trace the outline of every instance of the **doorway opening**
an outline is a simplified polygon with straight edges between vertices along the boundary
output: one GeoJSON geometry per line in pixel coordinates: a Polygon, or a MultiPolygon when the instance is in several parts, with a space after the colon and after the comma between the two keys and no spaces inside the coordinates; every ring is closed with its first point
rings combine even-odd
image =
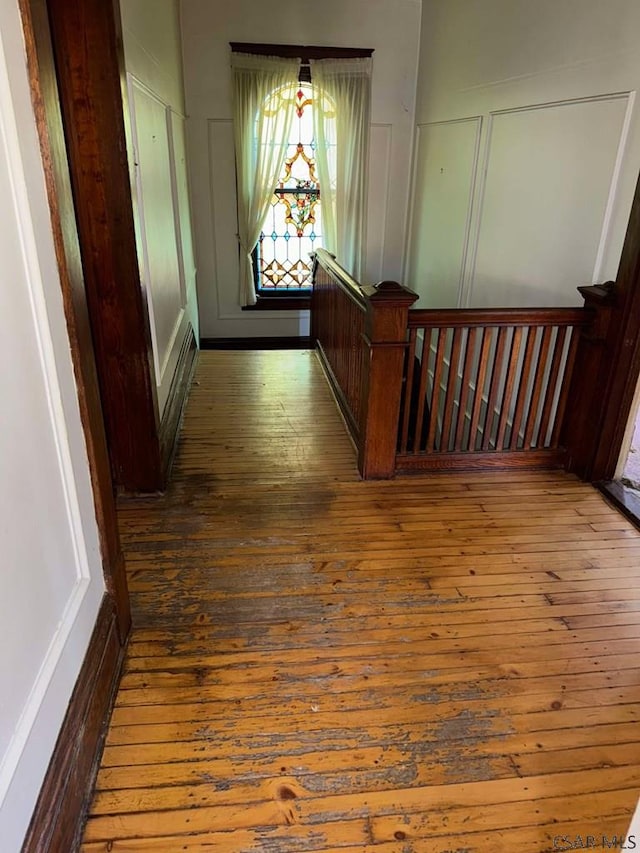
{"type": "Polygon", "coordinates": [[[614,479],[603,484],[603,491],[613,500],[616,505],[631,521],[640,527],[640,380],[636,390],[617,468],[614,479]]]}

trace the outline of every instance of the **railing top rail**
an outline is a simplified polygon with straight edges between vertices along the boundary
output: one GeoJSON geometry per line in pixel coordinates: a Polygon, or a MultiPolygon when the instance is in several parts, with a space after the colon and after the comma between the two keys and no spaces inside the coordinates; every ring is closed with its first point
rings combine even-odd
{"type": "Polygon", "coordinates": [[[361,286],[336,260],[334,256],[325,249],[319,248],[314,253],[315,262],[321,266],[324,270],[330,274],[348,295],[364,308],[366,303],[366,299],[361,286]]]}
{"type": "Polygon", "coordinates": [[[502,308],[498,309],[413,309],[409,310],[408,328],[447,328],[483,326],[490,327],[521,326],[582,326],[588,324],[591,313],[583,308],[533,308],[519,309],[502,308]]]}

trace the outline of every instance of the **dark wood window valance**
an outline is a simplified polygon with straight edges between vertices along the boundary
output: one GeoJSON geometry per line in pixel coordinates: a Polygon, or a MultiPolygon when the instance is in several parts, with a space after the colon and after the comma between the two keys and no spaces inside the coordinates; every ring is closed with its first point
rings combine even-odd
{"type": "Polygon", "coordinates": [[[374,49],[368,48],[359,48],[303,45],[230,42],[232,52],[245,53],[259,55],[276,56],[286,58],[299,58],[301,63],[299,78],[301,82],[310,82],[310,60],[325,59],[366,58],[372,56],[374,49]]]}
{"type": "Polygon", "coordinates": [[[312,59],[341,58],[363,58],[370,57],[375,49],[365,48],[333,47],[302,45],[230,42],[230,46],[233,52],[237,52],[261,55],[277,56],[287,58],[300,58],[303,62],[312,59]]]}

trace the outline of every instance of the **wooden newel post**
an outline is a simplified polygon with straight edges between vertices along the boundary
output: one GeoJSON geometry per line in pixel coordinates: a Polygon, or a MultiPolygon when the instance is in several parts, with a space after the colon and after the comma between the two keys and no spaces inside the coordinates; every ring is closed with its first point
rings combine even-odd
{"type": "Polygon", "coordinates": [[[603,390],[606,386],[610,363],[606,347],[608,333],[615,301],[614,282],[608,282],[601,285],[585,286],[577,288],[585,300],[584,308],[590,313],[590,322],[581,329],[568,399],[566,414],[562,431],[562,440],[567,450],[566,469],[585,479],[590,479],[594,455],[596,451],[603,412],[602,404],[603,390]]]}
{"type": "Polygon", "coordinates": [[[365,286],[361,288],[366,300],[366,309],[364,331],[364,379],[362,391],[358,466],[362,479],[387,479],[394,476],[399,416],[407,333],[408,310],[418,298],[418,295],[394,281],[384,281],[374,286],[365,286]]]}

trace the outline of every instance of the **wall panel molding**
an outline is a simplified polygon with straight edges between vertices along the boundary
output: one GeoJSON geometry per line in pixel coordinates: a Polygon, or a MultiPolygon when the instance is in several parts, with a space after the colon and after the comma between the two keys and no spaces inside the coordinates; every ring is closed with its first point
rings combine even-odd
{"type": "MultiPolygon", "coordinates": [[[[478,271],[478,257],[483,236],[488,190],[491,178],[491,168],[494,161],[494,143],[497,126],[503,127],[504,120],[530,113],[542,113],[591,104],[596,105],[620,101],[625,103],[625,116],[619,137],[616,142],[616,152],[607,168],[611,168],[611,177],[608,187],[606,204],[597,240],[597,249],[591,275],[591,283],[599,279],[602,273],[602,263],[610,231],[610,226],[616,201],[619,181],[622,171],[634,104],[633,92],[614,92],[612,93],[522,105],[506,109],[499,109],[487,112],[484,137],[477,166],[474,212],[467,251],[468,263],[462,290],[461,308],[475,303],[474,296],[478,271]]],[[[576,280],[576,286],[585,282],[576,280]]],[[[523,171],[528,166],[524,162],[523,171]]],[[[581,277],[588,278],[588,274],[581,277]]]]}
{"type": "Polygon", "coordinates": [[[628,92],[626,96],[627,104],[624,122],[621,132],[605,213],[601,235],[593,271],[592,283],[602,282],[603,277],[603,264],[606,247],[610,236],[615,207],[618,195],[625,158],[634,112],[636,92],[628,92]]]}
{"type": "MultiPolygon", "coordinates": [[[[209,200],[211,215],[211,235],[213,258],[214,287],[216,296],[217,320],[230,319],[236,319],[235,314],[230,317],[225,316],[221,308],[221,302],[220,283],[221,279],[219,246],[217,236],[216,221],[217,207],[215,187],[216,177],[216,159],[214,155],[214,128],[222,126],[227,128],[232,134],[232,119],[223,119],[207,118],[208,165],[208,180],[209,200]]],[[[237,211],[237,198],[234,190],[233,200],[237,211]]],[[[237,318],[242,318],[239,304],[237,318]]],[[[236,282],[236,290],[240,283],[236,282]]]]}
{"type": "MultiPolygon", "coordinates": [[[[428,187],[418,187],[418,175],[422,165],[422,155],[423,138],[429,128],[469,125],[475,126],[475,135],[469,168],[469,183],[463,219],[463,233],[457,278],[456,301],[459,306],[462,295],[463,285],[468,259],[469,240],[475,201],[475,194],[479,157],[483,128],[483,116],[471,116],[447,120],[421,123],[416,126],[411,174],[411,182],[403,283],[410,285],[416,273],[411,266],[412,261],[419,249],[413,242],[420,243],[414,232],[416,225],[416,212],[424,193],[429,191],[428,187]]],[[[446,307],[456,307],[452,304],[446,307]]]]}
{"type": "Polygon", "coordinates": [[[369,278],[377,282],[383,279],[383,272],[387,234],[388,216],[390,197],[390,179],[393,144],[393,125],[389,123],[370,123],[370,159],[369,184],[367,206],[368,212],[367,235],[367,255],[365,267],[369,272],[369,278]],[[375,147],[376,143],[374,139],[375,135],[380,135],[384,148],[382,155],[382,169],[376,169],[376,165],[373,161],[376,152],[375,147]],[[379,230],[375,244],[371,245],[372,234],[370,227],[374,218],[371,214],[372,210],[382,210],[382,215],[377,214],[379,230]],[[380,175],[378,191],[372,190],[373,178],[380,175]]]}
{"type": "Polygon", "coordinates": [[[467,236],[467,244],[465,250],[466,266],[461,282],[458,307],[463,308],[470,307],[476,268],[477,256],[480,239],[488,170],[493,132],[494,113],[490,113],[484,117],[484,132],[483,137],[479,144],[475,168],[474,187],[474,198],[471,208],[471,213],[467,236]]]}
{"type": "Polygon", "coordinates": [[[155,375],[160,411],[163,411],[168,395],[166,383],[171,381],[171,372],[167,375],[168,368],[175,365],[177,336],[184,316],[186,303],[186,290],[182,268],[181,239],[171,117],[171,107],[147,85],[128,73],[130,93],[129,104],[134,150],[132,154],[137,201],[138,227],[143,277],[146,289],[153,347],[155,375]],[[170,209],[172,218],[175,255],[168,249],[169,235],[162,232],[170,209]],[[162,181],[156,171],[160,162],[168,168],[162,170],[162,181]],[[167,313],[170,303],[175,316],[171,319],[167,313]],[[163,233],[162,249],[157,241],[159,233],[163,233]],[[156,194],[150,205],[148,193],[156,194]],[[153,156],[148,144],[154,147],[153,156]],[[152,129],[151,144],[148,136],[152,129]],[[153,222],[148,229],[149,218],[153,222]]]}
{"type": "Polygon", "coordinates": [[[181,307],[186,310],[187,304],[187,288],[181,217],[179,202],[178,173],[176,159],[174,131],[174,121],[182,122],[183,127],[186,122],[185,118],[173,110],[170,105],[166,105],[167,134],[169,149],[169,158],[171,174],[171,183],[174,224],[178,257],[179,285],[181,300],[181,307]]]}

